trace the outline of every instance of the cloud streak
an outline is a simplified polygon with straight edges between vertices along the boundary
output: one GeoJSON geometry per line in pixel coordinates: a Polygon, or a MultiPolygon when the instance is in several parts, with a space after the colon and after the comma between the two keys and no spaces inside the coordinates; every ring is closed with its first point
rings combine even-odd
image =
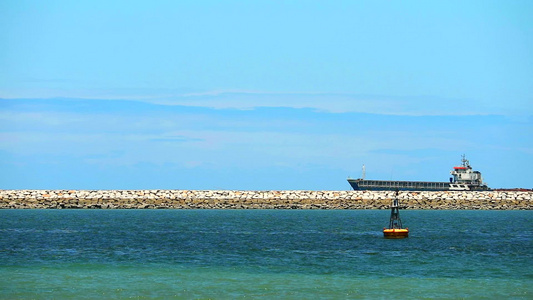
{"type": "MultiPolygon", "coordinates": [[[[312,93],[298,92],[279,92],[244,90],[220,90],[187,92],[182,90],[160,90],[144,89],[100,90],[94,89],[92,90],[66,90],[45,92],[49,97],[72,98],[99,100],[134,100],[147,103],[169,106],[179,106],[200,107],[218,109],[228,109],[249,110],[266,107],[275,108],[303,108],[332,113],[364,113],[395,116],[463,116],[486,115],[500,115],[523,118],[533,114],[529,100],[514,99],[503,102],[474,99],[449,98],[434,96],[419,96],[365,95],[344,93],[316,92],[312,93]]],[[[0,90],[0,95],[15,96],[17,97],[5,97],[11,99],[24,98],[25,93],[17,94],[4,93],[0,90]]],[[[33,96],[29,94],[25,96],[33,96]]]]}

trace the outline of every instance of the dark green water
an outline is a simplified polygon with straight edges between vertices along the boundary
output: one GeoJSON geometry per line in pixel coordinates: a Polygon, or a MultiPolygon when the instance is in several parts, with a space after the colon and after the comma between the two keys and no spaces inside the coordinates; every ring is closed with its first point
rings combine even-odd
{"type": "Polygon", "coordinates": [[[533,211],[400,211],[404,226],[410,227],[410,238],[402,240],[383,240],[381,229],[388,224],[389,211],[357,210],[320,211],[312,210],[1,210],[0,218],[0,297],[5,299],[28,298],[179,298],[186,299],[281,298],[306,299],[445,298],[497,299],[508,298],[533,299],[533,228],[533,211]]]}

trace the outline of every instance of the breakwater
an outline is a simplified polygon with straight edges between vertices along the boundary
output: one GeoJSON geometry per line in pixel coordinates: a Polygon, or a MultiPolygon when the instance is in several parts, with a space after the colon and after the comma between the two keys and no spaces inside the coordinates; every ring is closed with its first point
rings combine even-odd
{"type": "MultiPolygon", "coordinates": [[[[388,209],[395,192],[387,191],[248,191],[226,190],[0,190],[0,209],[62,209],[156,209],[160,208],[177,209],[388,209]]],[[[494,191],[472,192],[463,191],[415,192],[399,192],[400,204],[407,209],[457,209],[512,210],[522,209],[529,210],[533,208],[533,192],[513,191],[494,191]]]]}

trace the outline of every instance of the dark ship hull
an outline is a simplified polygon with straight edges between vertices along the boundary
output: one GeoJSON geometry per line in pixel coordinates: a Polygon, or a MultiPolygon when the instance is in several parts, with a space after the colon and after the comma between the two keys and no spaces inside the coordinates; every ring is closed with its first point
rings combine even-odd
{"type": "Polygon", "coordinates": [[[413,181],[397,181],[375,180],[353,179],[348,179],[349,183],[354,190],[388,191],[393,191],[397,190],[402,191],[448,191],[473,190],[477,191],[490,190],[487,186],[470,185],[466,184],[456,184],[448,182],[435,182],[413,181]]]}

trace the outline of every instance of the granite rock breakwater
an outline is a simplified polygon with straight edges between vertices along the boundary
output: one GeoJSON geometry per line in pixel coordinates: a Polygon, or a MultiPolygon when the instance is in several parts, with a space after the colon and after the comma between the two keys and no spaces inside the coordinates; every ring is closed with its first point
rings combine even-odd
{"type": "MultiPolygon", "coordinates": [[[[387,191],[249,191],[227,190],[0,190],[0,209],[135,209],[157,209],[161,208],[176,209],[388,209],[395,192],[387,191]]],[[[400,204],[407,209],[451,209],[516,210],[521,209],[530,210],[533,206],[533,192],[511,191],[491,191],[475,192],[469,191],[409,192],[399,192],[400,204]]]]}

